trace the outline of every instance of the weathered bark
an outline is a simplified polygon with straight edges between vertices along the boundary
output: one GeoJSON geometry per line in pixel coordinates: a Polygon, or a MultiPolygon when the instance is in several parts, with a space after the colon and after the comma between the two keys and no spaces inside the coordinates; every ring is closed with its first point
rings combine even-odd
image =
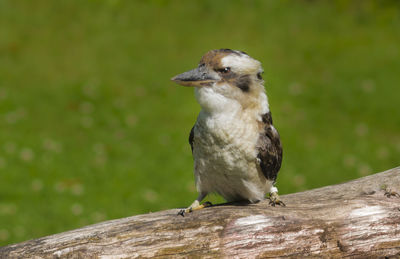
{"type": "Polygon", "coordinates": [[[286,207],[270,207],[267,200],[253,205],[239,204],[215,206],[191,213],[184,217],[177,216],[178,209],[164,211],[105,222],[66,232],[0,248],[0,258],[74,258],[99,257],[103,258],[170,257],[179,258],[183,257],[262,258],[287,256],[292,257],[351,257],[355,258],[376,257],[400,257],[400,198],[394,195],[390,195],[388,191],[400,191],[400,167],[388,171],[341,184],[283,196],[286,207]]]}

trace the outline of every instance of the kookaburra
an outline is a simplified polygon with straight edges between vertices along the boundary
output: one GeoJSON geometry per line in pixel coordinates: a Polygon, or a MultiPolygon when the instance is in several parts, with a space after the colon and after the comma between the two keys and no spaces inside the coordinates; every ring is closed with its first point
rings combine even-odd
{"type": "Polygon", "coordinates": [[[279,135],[272,123],[272,118],[262,76],[263,70],[260,62],[252,58],[244,52],[228,49],[221,49],[208,51],[202,58],[197,68],[175,76],[171,80],[181,85],[195,87],[195,97],[202,108],[190,133],[189,139],[194,160],[194,171],[196,188],[199,194],[196,200],[186,209],[179,211],[180,215],[205,207],[209,203],[200,204],[207,194],[216,192],[229,202],[246,200],[252,203],[265,199],[266,193],[270,194],[270,204],[275,205],[285,205],[279,198],[275,184],[276,178],[282,162],[282,148],[279,135]]]}

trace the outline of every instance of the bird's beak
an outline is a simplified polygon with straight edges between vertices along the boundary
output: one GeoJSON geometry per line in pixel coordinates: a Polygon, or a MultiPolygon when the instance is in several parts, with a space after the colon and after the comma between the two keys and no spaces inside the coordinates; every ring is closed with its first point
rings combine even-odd
{"type": "Polygon", "coordinates": [[[198,87],[209,86],[217,80],[216,76],[211,74],[205,66],[199,66],[199,67],[183,73],[171,78],[171,80],[183,86],[191,86],[198,87]]]}

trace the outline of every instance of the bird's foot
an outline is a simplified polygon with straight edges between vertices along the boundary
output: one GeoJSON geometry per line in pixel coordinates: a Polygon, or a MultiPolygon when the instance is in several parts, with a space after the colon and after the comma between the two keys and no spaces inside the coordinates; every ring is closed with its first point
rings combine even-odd
{"type": "Polygon", "coordinates": [[[277,192],[272,192],[271,194],[270,192],[269,200],[270,200],[269,204],[274,207],[277,205],[285,207],[286,206],[284,202],[280,200],[279,196],[277,192]]]}
{"type": "Polygon", "coordinates": [[[394,197],[400,198],[400,194],[396,192],[391,190],[392,189],[387,189],[383,190],[385,191],[384,195],[389,198],[394,197]]]}
{"type": "Polygon", "coordinates": [[[208,207],[212,206],[212,203],[208,201],[201,204],[197,204],[194,206],[192,205],[185,209],[181,209],[178,213],[178,215],[182,215],[180,216],[184,217],[186,213],[190,213],[196,210],[199,210],[208,207]]]}

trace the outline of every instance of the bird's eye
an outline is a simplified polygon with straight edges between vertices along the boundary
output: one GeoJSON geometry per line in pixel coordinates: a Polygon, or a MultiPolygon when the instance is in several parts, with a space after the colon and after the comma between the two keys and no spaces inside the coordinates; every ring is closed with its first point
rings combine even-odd
{"type": "Polygon", "coordinates": [[[231,69],[230,67],[224,67],[226,68],[217,69],[217,72],[224,73],[229,73],[231,69]]]}

